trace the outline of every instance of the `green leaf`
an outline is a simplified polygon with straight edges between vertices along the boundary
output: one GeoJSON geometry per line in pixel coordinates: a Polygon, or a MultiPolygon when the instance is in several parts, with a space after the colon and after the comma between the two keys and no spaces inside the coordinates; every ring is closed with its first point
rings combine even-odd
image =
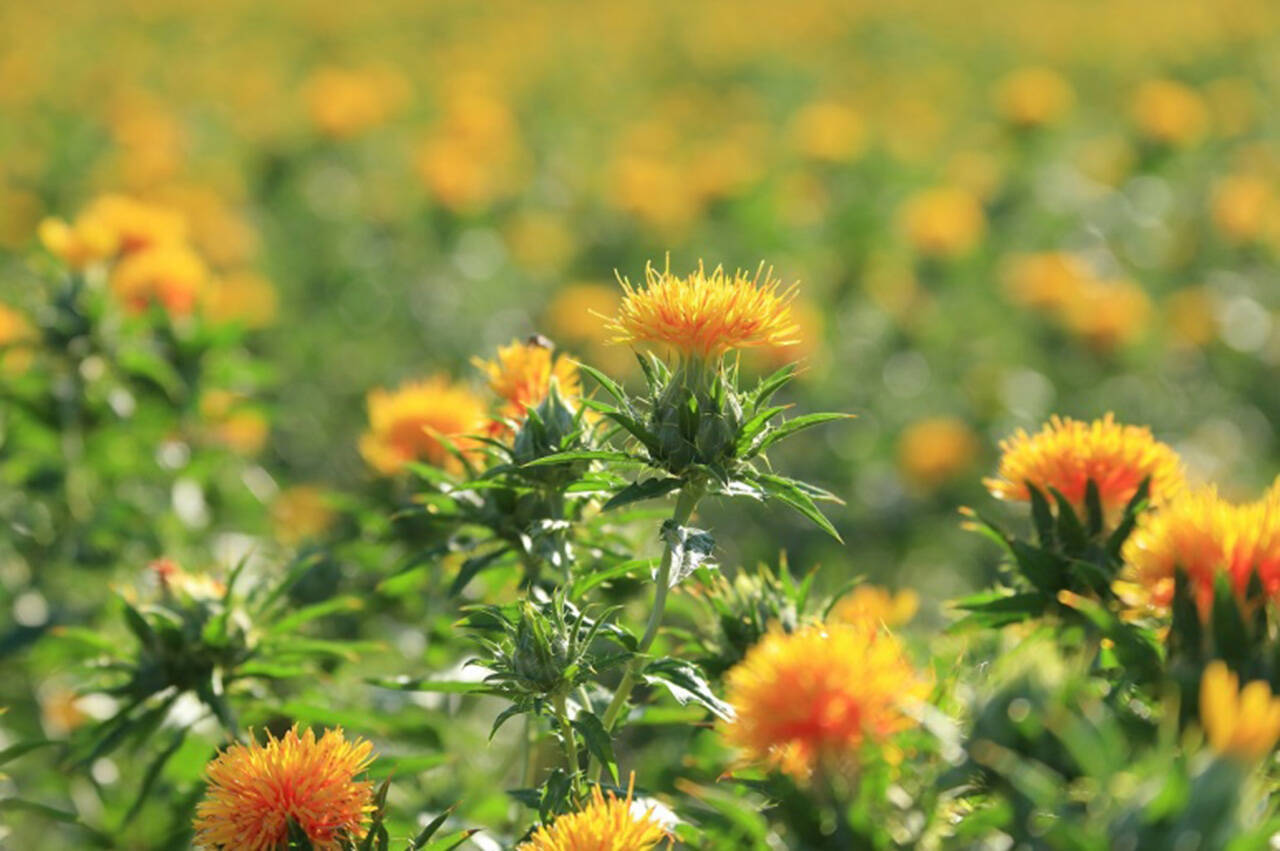
{"type": "Polygon", "coordinates": [[[835,528],[817,507],[812,498],[793,480],[770,474],[756,474],[752,479],[772,496],[787,504],[809,519],[838,541],[843,542],[841,537],[835,528]]]}
{"type": "Polygon", "coordinates": [[[1104,518],[1100,495],[1096,481],[1092,478],[1087,480],[1085,497],[1087,524],[1087,532],[1090,537],[1096,536],[1102,531],[1104,518]]]}
{"type": "Polygon", "coordinates": [[[186,729],[180,729],[172,737],[169,744],[154,758],[145,771],[139,790],[133,802],[122,821],[122,825],[129,825],[143,808],[152,789],[162,773],[164,767],[185,742],[186,736],[186,729]]]}
{"type": "Polygon", "coordinates": [[[669,579],[669,587],[674,587],[697,570],[700,566],[709,565],[715,546],[715,541],[711,534],[703,530],[692,527],[676,525],[670,520],[664,522],[660,534],[671,553],[671,569],[669,579]]]}
{"type": "Polygon", "coordinates": [[[268,633],[277,634],[291,631],[308,622],[338,612],[349,612],[362,610],[364,604],[361,599],[350,595],[346,595],[304,607],[286,616],[270,626],[268,633]]]}
{"type": "Polygon", "coordinates": [[[797,369],[797,364],[791,363],[782,367],[763,380],[752,393],[750,399],[753,406],[757,408],[763,405],[767,405],[772,396],[792,379],[797,369]]]}
{"type": "Polygon", "coordinates": [[[1080,522],[1070,501],[1057,489],[1049,488],[1057,504],[1057,535],[1067,553],[1078,554],[1084,550],[1087,544],[1087,537],[1084,527],[1080,522]]]}
{"type": "Polygon", "coordinates": [[[733,707],[716,696],[702,672],[692,664],[686,661],[669,657],[654,660],[647,665],[643,672],[644,679],[651,684],[659,684],[666,688],[675,700],[682,705],[695,703],[704,707],[723,720],[728,721],[733,720],[734,714],[733,707]]]}
{"type": "Polygon", "coordinates": [[[581,734],[589,753],[603,765],[607,767],[615,784],[619,783],[619,773],[611,738],[600,720],[594,713],[582,710],[572,722],[572,727],[581,734]]]}
{"type": "Polygon", "coordinates": [[[602,372],[578,360],[577,365],[580,370],[595,380],[611,396],[626,409],[630,410],[630,404],[627,394],[618,384],[602,372]]]}
{"type": "Polygon", "coordinates": [[[750,447],[754,439],[765,427],[769,419],[788,409],[789,405],[780,405],[767,408],[755,414],[742,425],[736,445],[737,450],[736,454],[741,455],[750,447]]]}
{"type": "Polygon", "coordinates": [[[842,413],[815,413],[798,417],[784,422],[769,430],[761,441],[749,451],[748,458],[762,453],[775,444],[804,430],[823,423],[836,420],[853,419],[854,415],[842,413]]]}
{"type": "Polygon", "coordinates": [[[0,751],[0,766],[35,750],[60,744],[57,740],[39,739],[19,742],[0,751]]]}
{"type": "Polygon", "coordinates": [[[1050,550],[1054,545],[1054,523],[1052,510],[1043,492],[1030,481],[1025,481],[1024,485],[1027,489],[1030,499],[1033,523],[1036,529],[1040,546],[1050,550]]]}
{"type": "Polygon", "coordinates": [[[434,680],[426,678],[412,678],[404,675],[392,678],[365,678],[364,682],[381,688],[404,691],[455,694],[492,693],[492,687],[486,683],[476,681],[434,680]]]}
{"type": "Polygon", "coordinates": [[[477,833],[479,829],[471,828],[448,834],[423,846],[411,845],[409,851],[452,851],[460,846],[473,835],[477,833]]]}
{"type": "Polygon", "coordinates": [[[452,597],[459,595],[476,575],[487,568],[492,566],[505,556],[510,555],[512,551],[507,546],[502,546],[487,553],[471,557],[465,560],[459,569],[458,573],[450,587],[448,594],[452,597]]]}
{"type": "Polygon", "coordinates": [[[577,450],[557,453],[539,458],[521,465],[524,468],[542,467],[584,461],[612,461],[624,463],[643,463],[643,460],[625,452],[600,450],[577,450]]]}
{"type": "Polygon", "coordinates": [[[601,510],[606,511],[636,502],[663,496],[683,486],[683,479],[672,477],[666,478],[651,478],[633,482],[614,494],[603,506],[601,510]]]}
{"type": "Polygon", "coordinates": [[[988,628],[996,628],[1042,616],[1047,608],[1050,599],[1040,592],[1028,592],[1009,594],[998,591],[987,591],[956,601],[952,606],[970,614],[952,626],[952,630],[972,625],[988,628]]]}

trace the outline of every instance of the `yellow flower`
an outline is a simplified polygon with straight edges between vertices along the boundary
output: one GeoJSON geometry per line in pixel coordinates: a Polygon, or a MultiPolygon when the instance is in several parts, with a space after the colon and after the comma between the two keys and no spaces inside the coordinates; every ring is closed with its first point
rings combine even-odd
{"type": "Polygon", "coordinates": [[[278,304],[277,294],[270,281],[255,272],[243,270],[215,279],[211,284],[204,302],[205,314],[210,320],[219,323],[238,323],[247,329],[258,330],[270,326],[276,317],[278,304]]]}
{"type": "Polygon", "coordinates": [[[38,236],[42,245],[51,253],[75,269],[112,257],[118,249],[118,235],[104,223],[94,218],[82,217],[72,224],[54,216],[43,220],[38,227],[38,236]]]}
{"type": "Polygon", "coordinates": [[[1158,79],[1144,82],[1136,92],[1133,103],[1133,117],[1140,131],[1151,140],[1166,145],[1182,146],[1198,140],[1206,133],[1208,122],[1208,110],[1203,98],[1193,89],[1177,81],[1158,79]]]}
{"type": "Polygon", "coordinates": [[[650,264],[646,268],[646,286],[635,289],[627,279],[622,280],[624,296],[617,315],[606,327],[613,335],[610,341],[616,344],[652,343],[670,346],[689,358],[712,359],[734,349],[786,345],[795,341],[798,329],[792,318],[790,304],[794,296],[794,287],[779,293],[779,281],[761,266],[753,278],[741,270],[729,276],[720,266],[708,273],[701,264],[697,270],[684,277],[672,275],[669,270],[659,271],[650,264]]]}
{"type": "Polygon", "coordinates": [[[1142,288],[1128,280],[1100,280],[1085,278],[1073,298],[1059,309],[1060,317],[1067,329],[1099,349],[1108,350],[1138,338],[1145,330],[1151,311],[1150,299],[1142,288]]]}
{"type": "Polygon", "coordinates": [[[457,470],[462,466],[439,439],[445,437],[458,449],[465,452],[476,448],[476,443],[470,436],[484,432],[487,418],[484,402],[465,386],[454,383],[444,376],[438,375],[424,380],[406,383],[394,391],[375,389],[368,394],[367,402],[370,430],[361,437],[359,449],[368,464],[383,475],[394,475],[408,462],[417,460],[450,470],[457,470]]]}
{"type": "Polygon", "coordinates": [[[283,490],[276,498],[271,507],[271,520],[277,539],[287,545],[293,545],[310,538],[320,536],[333,525],[336,515],[324,491],[317,487],[308,485],[298,485],[283,490]]]}
{"type": "Polygon", "coordinates": [[[551,825],[541,827],[516,851],[648,851],[669,838],[669,834],[654,817],[651,810],[640,814],[635,811],[630,788],[625,799],[618,799],[611,791],[606,798],[598,786],[593,786],[591,801],[579,811],[558,816],[551,825]]]}
{"type": "Polygon", "coordinates": [[[1011,500],[1029,500],[1028,482],[1049,496],[1048,489],[1055,488],[1077,507],[1083,507],[1088,480],[1095,481],[1104,510],[1110,513],[1122,509],[1135,494],[1142,481],[1150,478],[1150,500],[1161,505],[1184,488],[1184,473],[1180,459],[1171,447],[1154,439],[1149,428],[1117,424],[1110,413],[1090,423],[1055,416],[1034,436],[1021,429],[1000,444],[1002,452],[997,477],[983,480],[985,485],[996,498],[1011,500]]]}
{"type": "Polygon", "coordinates": [[[902,589],[894,593],[883,587],[867,584],[860,584],[839,600],[829,614],[828,621],[846,622],[854,624],[872,624],[894,627],[908,623],[919,610],[919,597],[913,589],[902,589]]]}
{"type": "Polygon", "coordinates": [[[325,67],[313,71],[305,83],[303,93],[311,120],[323,134],[336,138],[350,138],[385,123],[402,105],[409,95],[409,84],[403,76],[392,70],[384,68],[352,69],[325,67]]]}
{"type": "Polygon", "coordinates": [[[880,743],[916,722],[902,710],[905,703],[924,698],[928,686],[918,677],[899,642],[875,624],[834,621],[821,626],[808,626],[790,634],[773,629],[727,675],[727,698],[737,713],[724,729],[727,742],[743,750],[748,760],[766,763],[803,778],[820,767],[830,767],[854,758],[865,741],[880,743]]]}
{"type": "Polygon", "coordinates": [[[994,92],[995,107],[1008,122],[1025,127],[1035,127],[1058,123],[1070,110],[1075,100],[1073,88],[1059,73],[1047,68],[1029,67],[1014,71],[999,81],[994,92]]]}
{"type": "Polygon", "coordinates": [[[1204,669],[1200,691],[1200,717],[1211,747],[1218,753],[1247,762],[1255,762],[1270,754],[1280,737],[1280,698],[1275,697],[1266,681],[1253,681],[1240,688],[1237,676],[1221,660],[1215,660],[1204,669]]]}
{"type": "Polygon", "coordinates": [[[96,199],[86,208],[78,222],[94,222],[114,235],[119,251],[127,254],[153,247],[182,244],[187,238],[187,225],[183,216],[172,208],[121,195],[104,195],[96,199]]]}
{"type": "Polygon", "coordinates": [[[1164,325],[1177,342],[1189,346],[1204,346],[1213,340],[1216,334],[1215,317],[1218,310],[1212,292],[1203,287],[1187,287],[1171,293],[1164,301],[1164,325]]]}
{"type": "Polygon", "coordinates": [[[503,416],[512,419],[522,419],[527,409],[539,405],[548,395],[552,378],[556,379],[562,398],[576,398],[582,393],[576,364],[568,358],[557,357],[550,342],[535,337],[523,342],[513,340],[510,345],[499,347],[496,361],[487,361],[477,358],[472,362],[485,373],[491,390],[504,402],[503,416]]]}
{"type": "Polygon", "coordinates": [[[939,417],[920,420],[910,425],[899,438],[897,455],[899,468],[910,482],[923,489],[931,490],[953,479],[971,466],[979,450],[978,440],[971,428],[961,420],[951,417],[939,417]]]}
{"type": "Polygon", "coordinates": [[[608,332],[599,321],[599,316],[614,315],[618,310],[621,300],[616,287],[592,283],[579,283],[564,287],[556,292],[546,310],[544,318],[547,330],[554,338],[563,340],[604,342],[608,332]]]}
{"type": "Polygon", "coordinates": [[[1186,493],[1156,511],[1144,515],[1123,549],[1124,568],[1117,586],[1118,594],[1133,607],[1165,612],[1173,599],[1176,571],[1185,571],[1203,618],[1209,617],[1217,575],[1225,573],[1238,593],[1244,594],[1256,570],[1266,594],[1273,598],[1280,597],[1280,483],[1258,501],[1237,506],[1221,498],[1212,486],[1186,493]]]}
{"type": "Polygon", "coordinates": [[[173,317],[187,316],[194,312],[205,291],[208,274],[203,261],[190,249],[178,244],[161,244],[130,254],[122,259],[113,270],[110,280],[110,289],[127,311],[135,313],[145,312],[152,304],[158,304],[173,317]]]}
{"type": "Polygon", "coordinates": [[[1082,261],[1073,255],[1061,252],[1046,252],[1016,256],[1006,264],[1005,279],[1006,291],[1013,300],[1030,308],[1052,310],[1061,309],[1072,302],[1092,277],[1088,269],[1082,261]]]}
{"type": "Polygon", "coordinates": [[[1265,231],[1269,221],[1276,213],[1274,196],[1269,181],[1258,176],[1242,174],[1229,176],[1219,181],[1214,187],[1211,204],[1212,219],[1219,232],[1230,241],[1241,243],[1256,239],[1265,231]]]}
{"type": "Polygon", "coordinates": [[[318,851],[340,851],[342,839],[362,837],[368,814],[372,811],[372,782],[354,779],[372,763],[372,744],[366,741],[347,742],[341,729],[326,730],[318,740],[310,729],[300,735],[296,725],[278,739],[268,734],[267,743],[233,744],[206,766],[207,794],[198,806],[194,822],[196,847],[209,851],[274,851],[286,842],[290,818],[298,824],[318,851]]]}
{"type": "Polygon", "coordinates": [[[900,212],[902,226],[910,243],[922,255],[940,258],[953,258],[967,253],[977,245],[985,234],[986,222],[982,206],[972,193],[959,187],[940,187],[921,192],[909,199],[903,206],[900,212]]]}
{"type": "Polygon", "coordinates": [[[794,146],[801,155],[811,159],[838,163],[852,161],[865,149],[866,135],[863,123],[857,112],[847,105],[832,101],[818,101],[805,106],[796,113],[791,122],[791,134],[794,146]]]}
{"type": "Polygon", "coordinates": [[[520,149],[516,122],[509,107],[493,93],[482,80],[465,79],[451,83],[451,89],[443,97],[443,114],[432,135],[421,144],[415,156],[416,171],[435,201],[453,210],[470,210],[485,207],[511,189],[515,179],[520,149]]]}

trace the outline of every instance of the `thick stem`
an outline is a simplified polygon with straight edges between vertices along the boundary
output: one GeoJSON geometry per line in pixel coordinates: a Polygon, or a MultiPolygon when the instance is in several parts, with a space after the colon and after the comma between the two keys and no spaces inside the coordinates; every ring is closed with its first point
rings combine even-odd
{"type": "MultiPolygon", "coordinates": [[[[602,720],[602,725],[607,732],[611,733],[637,682],[644,658],[655,640],[662,621],[669,590],[674,553],[671,541],[666,541],[656,581],[655,593],[647,624],[634,656],[629,663],[602,720]]],[[[704,492],[704,486],[699,482],[686,483],[680,492],[671,520],[677,526],[686,525],[704,492]]],[[[596,764],[593,758],[591,772],[594,773],[596,764]]]]}
{"type": "Polygon", "coordinates": [[[564,693],[557,693],[553,698],[556,717],[560,728],[562,742],[574,790],[579,789],[579,763],[576,739],[571,722],[568,715],[566,699],[564,693]]]}

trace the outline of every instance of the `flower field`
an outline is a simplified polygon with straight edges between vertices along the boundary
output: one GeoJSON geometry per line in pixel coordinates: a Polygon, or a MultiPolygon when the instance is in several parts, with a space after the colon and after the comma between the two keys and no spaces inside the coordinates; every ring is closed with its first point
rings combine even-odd
{"type": "Polygon", "coordinates": [[[537,851],[987,849],[1242,851],[1280,847],[1280,232],[1280,6],[1266,0],[734,2],[352,3],[56,0],[0,4],[0,848],[154,851],[537,851]]]}

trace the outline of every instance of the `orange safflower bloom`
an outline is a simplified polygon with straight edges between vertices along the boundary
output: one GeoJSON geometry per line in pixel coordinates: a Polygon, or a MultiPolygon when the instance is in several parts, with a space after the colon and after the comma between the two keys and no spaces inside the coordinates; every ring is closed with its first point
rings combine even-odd
{"type": "Polygon", "coordinates": [[[116,243],[120,252],[126,254],[157,246],[181,244],[187,239],[187,224],[182,214],[171,208],[122,195],[103,195],[94,200],[85,210],[77,222],[96,222],[116,237],[116,243]]]}
{"type": "Polygon", "coordinates": [[[576,398],[582,393],[577,365],[570,359],[556,356],[553,348],[548,341],[535,337],[523,342],[513,340],[510,345],[499,347],[496,359],[490,362],[476,357],[472,362],[485,373],[491,390],[504,402],[503,416],[513,419],[521,419],[528,408],[537,407],[548,395],[552,378],[556,379],[562,398],[576,398]]]}
{"type": "Polygon", "coordinates": [[[954,479],[972,465],[979,451],[979,442],[972,428],[966,422],[954,417],[934,417],[920,420],[907,427],[898,441],[897,452],[898,466],[908,481],[920,489],[932,490],[954,479]]]}
{"type": "Polygon", "coordinates": [[[606,327],[613,335],[611,342],[617,344],[653,343],[671,346],[685,356],[706,360],[718,357],[733,349],[786,345],[796,341],[798,328],[793,320],[790,306],[795,294],[794,287],[779,292],[780,282],[761,266],[753,278],[741,270],[729,275],[720,266],[709,272],[700,264],[697,270],[683,277],[671,274],[669,270],[659,271],[651,264],[646,266],[646,285],[641,288],[633,287],[628,279],[621,280],[624,296],[617,315],[606,327]]]}
{"type": "Polygon", "coordinates": [[[367,400],[370,428],[360,439],[359,449],[366,462],[382,475],[392,475],[400,471],[407,462],[418,460],[450,470],[460,469],[460,463],[448,450],[440,438],[445,437],[459,449],[465,452],[477,446],[471,436],[484,432],[487,416],[484,402],[466,386],[454,383],[444,376],[438,375],[424,380],[406,383],[394,391],[375,389],[368,394],[367,400]]]}
{"type": "Polygon", "coordinates": [[[208,282],[208,272],[201,258],[183,245],[160,245],[125,256],[114,269],[110,279],[111,290],[130,313],[145,312],[151,304],[159,304],[172,317],[188,316],[194,312],[204,293],[208,282]]]}
{"type": "Polygon", "coordinates": [[[808,626],[792,634],[772,630],[727,675],[727,697],[737,716],[723,728],[728,742],[742,749],[749,760],[767,763],[800,778],[808,775],[820,765],[852,758],[865,741],[881,742],[916,722],[903,711],[904,702],[923,699],[927,686],[917,675],[899,641],[872,622],[831,622],[821,626],[808,626]]]}
{"type": "Polygon", "coordinates": [[[1148,428],[1117,424],[1109,413],[1104,418],[1089,423],[1055,416],[1034,436],[1020,429],[1010,438],[1001,441],[1002,456],[996,477],[984,479],[984,484],[995,497],[1007,500],[1029,501],[1028,481],[1048,495],[1049,488],[1057,489],[1074,505],[1083,507],[1088,481],[1095,481],[1104,511],[1112,512],[1122,509],[1132,498],[1143,481],[1150,478],[1150,500],[1159,505],[1184,488],[1184,473],[1180,459],[1171,447],[1156,440],[1148,428]]]}
{"type": "Polygon", "coordinates": [[[1262,500],[1237,506],[1221,498],[1212,486],[1184,494],[1157,511],[1143,516],[1121,553],[1126,566],[1117,585],[1117,593],[1129,604],[1158,611],[1166,611],[1174,595],[1176,571],[1186,572],[1202,616],[1207,618],[1211,608],[1217,576],[1225,571],[1237,592],[1244,594],[1255,570],[1268,596],[1280,597],[1280,482],[1262,500]]]}
{"type": "Polygon", "coordinates": [[[632,792],[630,786],[626,799],[619,799],[612,792],[606,797],[596,785],[592,790],[592,800],[579,811],[559,816],[550,826],[542,826],[516,851],[648,851],[669,838],[669,834],[653,816],[652,810],[637,815],[632,804],[632,792]]]}
{"type": "Polygon", "coordinates": [[[371,743],[361,740],[347,743],[341,729],[326,730],[318,740],[310,729],[300,735],[296,725],[278,739],[268,734],[267,743],[233,744],[206,767],[207,797],[198,805],[194,822],[196,846],[207,851],[274,851],[286,841],[290,818],[299,825],[318,851],[340,851],[342,839],[362,837],[367,816],[372,810],[372,782],[355,780],[355,776],[366,770],[373,760],[371,743]]]}

